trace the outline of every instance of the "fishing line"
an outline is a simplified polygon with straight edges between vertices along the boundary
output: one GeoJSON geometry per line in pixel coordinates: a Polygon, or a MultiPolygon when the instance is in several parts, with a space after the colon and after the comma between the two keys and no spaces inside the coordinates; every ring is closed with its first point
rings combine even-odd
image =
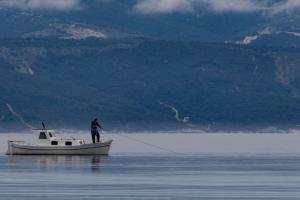
{"type": "Polygon", "coordinates": [[[173,150],[166,148],[156,145],[148,143],[142,140],[131,137],[127,135],[119,134],[117,135],[120,136],[121,136],[130,140],[131,140],[144,144],[148,146],[153,147],[157,149],[158,149],[171,153],[181,154],[181,153],[173,151],[173,150]]]}

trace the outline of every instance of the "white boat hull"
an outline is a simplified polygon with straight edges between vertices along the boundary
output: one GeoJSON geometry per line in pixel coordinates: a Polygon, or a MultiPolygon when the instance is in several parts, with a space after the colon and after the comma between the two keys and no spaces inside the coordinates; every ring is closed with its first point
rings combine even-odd
{"type": "Polygon", "coordinates": [[[11,141],[8,142],[8,146],[7,155],[108,155],[112,141],[113,140],[109,140],[109,141],[99,143],[91,144],[86,144],[70,146],[45,146],[31,145],[17,142],[11,141]]]}

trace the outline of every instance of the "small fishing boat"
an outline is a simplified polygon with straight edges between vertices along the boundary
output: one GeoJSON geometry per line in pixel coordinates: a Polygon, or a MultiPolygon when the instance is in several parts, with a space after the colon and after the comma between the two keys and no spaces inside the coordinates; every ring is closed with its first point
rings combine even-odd
{"type": "Polygon", "coordinates": [[[9,155],[108,155],[112,141],[112,140],[105,141],[97,143],[87,143],[82,139],[68,138],[70,139],[57,138],[55,132],[49,129],[35,129],[39,132],[38,139],[38,143],[34,144],[27,143],[23,141],[8,141],[8,148],[6,154],[9,155]]]}

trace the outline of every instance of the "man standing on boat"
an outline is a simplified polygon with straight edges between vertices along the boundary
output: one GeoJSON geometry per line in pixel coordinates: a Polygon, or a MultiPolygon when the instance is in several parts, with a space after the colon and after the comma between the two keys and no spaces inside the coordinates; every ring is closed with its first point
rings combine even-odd
{"type": "Polygon", "coordinates": [[[99,123],[98,124],[98,120],[96,117],[91,123],[91,132],[93,143],[95,143],[95,137],[97,137],[97,142],[101,141],[100,140],[100,135],[98,131],[98,127],[99,127],[101,131],[103,129],[99,123]]]}

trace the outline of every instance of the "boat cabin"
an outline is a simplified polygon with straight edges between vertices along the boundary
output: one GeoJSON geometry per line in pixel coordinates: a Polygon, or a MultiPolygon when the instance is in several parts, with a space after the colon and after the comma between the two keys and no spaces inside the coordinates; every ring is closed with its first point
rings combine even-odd
{"type": "Polygon", "coordinates": [[[80,139],[70,138],[62,139],[58,139],[56,136],[56,132],[55,134],[54,130],[46,129],[38,129],[38,140],[40,144],[40,145],[47,146],[73,146],[85,144],[84,140],[80,139]]]}
{"type": "Polygon", "coordinates": [[[56,138],[56,136],[53,130],[40,130],[39,133],[39,140],[47,139],[56,138]]]}

